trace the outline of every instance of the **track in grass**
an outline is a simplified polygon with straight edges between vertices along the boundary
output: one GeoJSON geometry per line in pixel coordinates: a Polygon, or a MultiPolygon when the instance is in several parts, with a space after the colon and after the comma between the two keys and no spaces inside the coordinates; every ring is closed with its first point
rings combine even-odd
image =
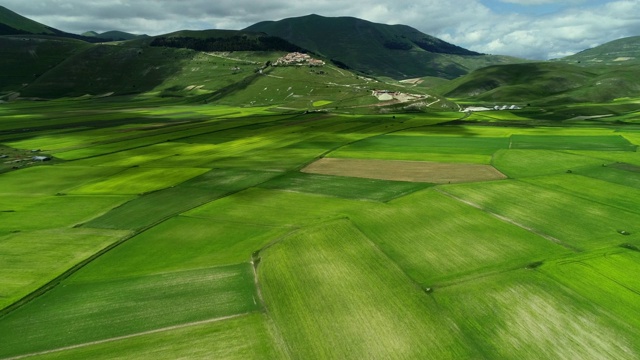
{"type": "Polygon", "coordinates": [[[0,336],[3,340],[0,356],[5,357],[47,350],[132,334],[175,325],[253,311],[260,307],[255,301],[253,273],[249,263],[231,266],[200,269],[143,276],[138,276],[100,281],[80,282],[71,277],[54,289],[4,317],[0,325],[0,336]]]}

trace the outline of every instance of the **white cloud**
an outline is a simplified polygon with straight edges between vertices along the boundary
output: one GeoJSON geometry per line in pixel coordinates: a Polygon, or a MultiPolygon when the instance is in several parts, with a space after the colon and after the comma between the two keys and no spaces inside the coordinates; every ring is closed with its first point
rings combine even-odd
{"type": "MultiPolygon", "coordinates": [[[[89,30],[104,31],[115,29],[137,33],[159,34],[184,29],[204,29],[209,28],[240,29],[262,20],[275,20],[314,13],[325,16],[351,16],[388,24],[405,24],[454,44],[485,53],[500,54],[539,59],[561,56],[621,37],[640,35],[640,0],[610,0],[601,5],[587,5],[594,0],[569,0],[562,3],[576,5],[558,13],[541,16],[497,13],[479,0],[396,0],[392,1],[364,0],[318,0],[311,2],[284,0],[191,0],[187,2],[175,0],[41,0],[37,1],[3,0],[3,5],[21,14],[62,30],[79,33],[89,30]]],[[[533,5],[557,3],[549,0],[500,0],[505,3],[533,5]]]]}

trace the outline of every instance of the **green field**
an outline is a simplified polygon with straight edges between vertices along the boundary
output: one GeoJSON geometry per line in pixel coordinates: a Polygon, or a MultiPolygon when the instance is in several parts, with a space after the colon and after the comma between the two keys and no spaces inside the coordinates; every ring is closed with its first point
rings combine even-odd
{"type": "MultiPolygon", "coordinates": [[[[533,110],[463,117],[458,111],[417,112],[377,114],[368,106],[378,101],[357,85],[367,81],[335,70],[323,75],[301,68],[279,68],[216,101],[214,86],[184,91],[182,79],[196,85],[202,69],[189,74],[182,67],[171,80],[173,91],[159,85],[138,97],[3,103],[0,108],[0,155],[6,153],[0,173],[0,359],[28,356],[45,359],[121,358],[311,359],[610,358],[640,358],[639,286],[640,208],[640,168],[637,129],[614,118],[593,123],[538,123],[533,110]],[[303,169],[323,158],[356,161],[367,172],[401,172],[401,168],[381,168],[382,163],[435,164],[443,179],[457,169],[470,179],[479,174],[478,166],[497,168],[507,179],[457,184],[383,180],[305,173],[303,169]],[[36,149],[54,159],[46,163],[28,160],[36,149]],[[236,106],[239,100],[264,105],[260,107],[236,106]],[[339,114],[348,108],[364,110],[361,114],[339,114]],[[155,99],[162,92],[176,97],[155,99]],[[335,112],[313,112],[312,106],[335,112]],[[336,85],[320,85],[328,78],[336,85]]],[[[252,56],[238,53],[236,59],[185,58],[180,61],[231,64],[252,56]]]]}
{"type": "Polygon", "coordinates": [[[78,348],[58,351],[34,356],[33,359],[111,359],[115,358],[156,359],[197,358],[236,359],[241,360],[248,359],[283,358],[287,354],[275,347],[271,340],[266,316],[259,314],[251,314],[235,318],[200,324],[188,325],[174,329],[167,329],[151,333],[138,335],[134,337],[116,339],[103,343],[91,344],[78,348]]]}
{"type": "Polygon", "coordinates": [[[71,278],[52,291],[4,317],[0,329],[3,340],[0,356],[4,357],[40,351],[144,332],[150,330],[251,312],[257,309],[252,270],[248,264],[174,272],[143,276],[136,276],[100,281],[85,282],[71,278]]]}
{"type": "Polygon", "coordinates": [[[293,358],[419,358],[423,357],[444,358],[468,357],[470,352],[461,343],[460,333],[450,320],[438,311],[438,307],[405,274],[356,228],[345,219],[298,231],[262,253],[259,275],[268,312],[273,318],[276,326],[287,341],[288,350],[293,358]]]}
{"type": "MultiPolygon", "coordinates": [[[[550,236],[552,240],[570,249],[579,251],[597,249],[614,245],[627,241],[637,242],[639,235],[640,214],[563,192],[547,189],[519,181],[507,181],[469,185],[454,185],[447,187],[444,191],[471,203],[490,213],[498,215],[542,235],[550,236]],[[620,235],[622,231],[631,235],[626,236],[620,235]]],[[[607,191],[606,183],[600,183],[600,191],[607,191]]]]}
{"type": "Polygon", "coordinates": [[[520,270],[510,273],[484,278],[434,291],[434,296],[440,305],[454,316],[461,332],[478,348],[478,358],[513,358],[536,359],[542,358],[593,359],[630,359],[638,357],[637,328],[630,331],[628,327],[610,316],[608,312],[611,302],[605,307],[597,306],[575,293],[536,272],[529,270],[520,270]]]}
{"type": "Polygon", "coordinates": [[[489,164],[493,153],[499,149],[506,149],[509,144],[509,138],[450,136],[418,136],[414,133],[409,136],[392,135],[381,136],[369,138],[342,148],[329,155],[333,157],[362,158],[371,158],[395,160],[411,160],[476,163],[489,164]]]}

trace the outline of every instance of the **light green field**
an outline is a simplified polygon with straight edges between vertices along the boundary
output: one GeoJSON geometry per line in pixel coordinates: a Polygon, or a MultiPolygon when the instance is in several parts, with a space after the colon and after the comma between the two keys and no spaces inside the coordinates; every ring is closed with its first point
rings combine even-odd
{"type": "Polygon", "coordinates": [[[414,134],[409,136],[387,135],[373,137],[348,145],[330,153],[330,157],[357,158],[373,158],[395,160],[411,160],[457,162],[466,162],[486,164],[490,162],[492,154],[499,149],[506,149],[510,140],[506,138],[448,136],[418,136],[414,134]]]}
{"type": "Polygon", "coordinates": [[[601,166],[604,160],[557,151],[545,150],[530,150],[514,149],[512,150],[500,150],[495,153],[492,160],[492,165],[506,175],[512,178],[517,178],[564,173],[571,171],[576,171],[583,167],[594,166],[601,166]]]}
{"type": "Polygon", "coordinates": [[[81,167],[69,166],[39,166],[20,170],[5,174],[0,177],[0,194],[4,195],[19,195],[23,196],[44,195],[54,195],[60,192],[65,192],[71,188],[95,181],[96,178],[112,176],[124,170],[119,168],[81,167]]]}
{"type": "Polygon", "coordinates": [[[66,359],[111,359],[118,358],[159,360],[164,359],[168,360],[181,358],[188,359],[227,359],[232,360],[285,358],[286,354],[275,346],[270,334],[267,316],[260,314],[250,314],[235,318],[213,322],[182,327],[175,329],[170,329],[148,334],[96,344],[91,344],[78,348],[31,357],[35,359],[43,360],[66,359]]]}
{"type": "Polygon", "coordinates": [[[346,220],[340,220],[314,227],[306,228],[288,237],[262,253],[258,273],[268,313],[274,320],[275,325],[287,341],[287,346],[293,358],[331,358],[352,359],[375,358],[459,358],[471,355],[456,326],[438,310],[437,304],[432,301],[357,229],[346,220]]]}
{"type": "Polygon", "coordinates": [[[193,178],[177,186],[146,194],[124,204],[87,223],[86,226],[100,228],[123,229],[140,229],[160,222],[178,214],[204,204],[208,202],[263,182],[279,174],[272,172],[220,169],[214,169],[202,175],[193,178]],[[150,212],[150,208],[155,210],[150,212]]]}
{"type": "Polygon", "coordinates": [[[558,281],[590,301],[606,309],[617,317],[620,322],[629,323],[637,330],[640,325],[640,320],[636,315],[640,310],[640,281],[637,275],[640,268],[640,252],[622,248],[617,248],[559,260],[546,264],[540,268],[541,272],[558,281]]]}
{"type": "Polygon", "coordinates": [[[154,274],[215,266],[228,265],[250,262],[252,254],[273,239],[287,232],[287,230],[255,225],[221,221],[213,222],[209,219],[194,218],[183,216],[176,216],[148,230],[129,240],[90,264],[77,275],[78,281],[100,281],[107,279],[154,274]]]}
{"type": "Polygon", "coordinates": [[[129,232],[121,231],[86,229],[49,229],[45,230],[18,232],[0,236],[0,270],[3,274],[0,278],[0,310],[32,292],[92,255],[109,245],[127,236],[129,232]]]}
{"type": "Polygon", "coordinates": [[[626,186],[575,174],[564,174],[552,176],[524,179],[523,181],[539,186],[576,195],[588,200],[620,208],[620,209],[633,212],[640,213],[640,189],[630,186],[626,186]]]}
{"type": "MultiPolygon", "coordinates": [[[[563,192],[551,190],[518,181],[504,181],[489,183],[466,185],[448,185],[444,191],[476,205],[491,213],[495,213],[539,233],[551,236],[564,245],[577,250],[596,249],[616,245],[625,241],[637,241],[640,236],[640,215],[614,207],[563,192]],[[631,236],[623,236],[618,232],[623,230],[629,232],[631,236]]],[[[606,183],[601,190],[606,191],[606,183]]]]}
{"type": "MultiPolygon", "coordinates": [[[[135,149],[120,151],[116,153],[100,156],[79,162],[85,164],[92,166],[127,167],[144,165],[153,166],[161,159],[173,156],[190,156],[195,155],[202,157],[202,153],[208,153],[216,150],[216,146],[207,144],[188,144],[176,142],[165,143],[157,144],[135,149]]],[[[188,167],[183,164],[182,167],[188,167]]]]}
{"type": "Polygon", "coordinates": [[[226,221],[254,225],[295,228],[303,225],[321,222],[343,216],[340,212],[345,209],[363,206],[360,201],[350,201],[336,198],[310,194],[253,188],[204,205],[187,212],[182,215],[197,218],[210,219],[214,221],[226,221]]]}
{"type": "Polygon", "coordinates": [[[162,189],[171,186],[175,185],[194,177],[205,173],[209,169],[201,168],[177,168],[173,169],[161,168],[130,168],[106,179],[93,182],[71,190],[69,194],[88,194],[92,195],[107,194],[140,194],[162,189]]]}
{"type": "Polygon", "coordinates": [[[594,306],[583,298],[531,270],[519,270],[515,272],[485,278],[435,290],[433,296],[441,307],[453,316],[465,338],[477,346],[480,358],[523,359],[635,359],[638,352],[637,333],[628,331],[627,327],[609,316],[605,308],[594,306]]]}
{"type": "Polygon", "coordinates": [[[71,277],[53,290],[4,317],[0,323],[0,335],[3,340],[0,356],[4,357],[47,350],[144,332],[167,327],[251,312],[258,309],[253,283],[253,273],[250,264],[238,265],[124,278],[104,281],[81,282],[71,277]]]}
{"type": "Polygon", "coordinates": [[[530,263],[569,252],[567,250],[543,238],[436,191],[428,190],[392,201],[387,205],[369,206],[365,209],[349,215],[361,231],[371,239],[408,274],[416,281],[426,287],[439,283],[502,269],[523,268],[530,263]]]}

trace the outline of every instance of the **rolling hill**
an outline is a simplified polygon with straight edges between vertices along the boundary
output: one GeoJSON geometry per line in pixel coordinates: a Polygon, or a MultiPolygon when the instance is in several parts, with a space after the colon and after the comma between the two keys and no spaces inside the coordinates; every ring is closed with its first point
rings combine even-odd
{"type": "Polygon", "coordinates": [[[442,85],[436,91],[446,97],[490,103],[494,102],[513,102],[542,104],[593,103],[608,102],[618,98],[634,96],[640,91],[640,83],[637,66],[629,65],[625,66],[615,65],[582,66],[560,62],[537,62],[539,63],[516,64],[492,66],[476,70],[470,74],[442,85]]]}
{"type": "Polygon", "coordinates": [[[0,35],[45,35],[57,37],[70,38],[77,39],[89,42],[97,42],[102,40],[95,38],[69,33],[44,25],[16,13],[0,5],[0,35]]]}
{"type": "Polygon", "coordinates": [[[80,35],[90,37],[102,39],[106,41],[123,41],[135,39],[140,38],[145,38],[149,35],[138,35],[120,31],[113,30],[101,33],[93,31],[88,31],[80,35]]]}
{"type": "Polygon", "coordinates": [[[640,36],[628,37],[616,40],[588,49],[582,51],[576,54],[560,59],[558,61],[580,64],[585,66],[594,65],[621,65],[621,66],[640,63],[640,36]]]}
{"type": "Polygon", "coordinates": [[[262,32],[283,38],[299,46],[331,59],[337,64],[373,76],[383,76],[399,79],[428,76],[434,76],[452,79],[465,74],[476,68],[501,63],[509,63],[522,61],[511,57],[485,55],[462,48],[425,34],[406,25],[387,25],[375,23],[351,17],[325,17],[316,14],[277,21],[266,21],[252,25],[244,30],[262,32]]]}

